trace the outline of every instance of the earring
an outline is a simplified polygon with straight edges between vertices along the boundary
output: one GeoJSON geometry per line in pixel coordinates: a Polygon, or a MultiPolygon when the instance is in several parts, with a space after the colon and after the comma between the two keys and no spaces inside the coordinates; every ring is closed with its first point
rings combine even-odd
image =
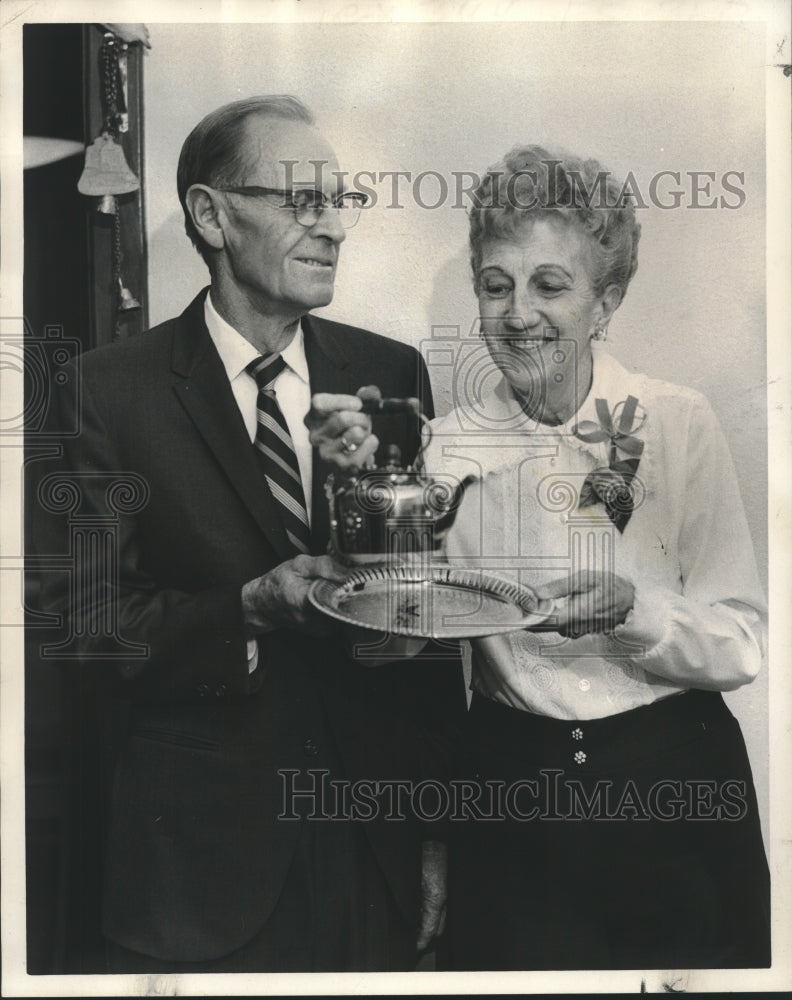
{"type": "Polygon", "coordinates": [[[600,322],[598,322],[590,338],[594,341],[605,341],[607,338],[607,326],[600,322]]]}

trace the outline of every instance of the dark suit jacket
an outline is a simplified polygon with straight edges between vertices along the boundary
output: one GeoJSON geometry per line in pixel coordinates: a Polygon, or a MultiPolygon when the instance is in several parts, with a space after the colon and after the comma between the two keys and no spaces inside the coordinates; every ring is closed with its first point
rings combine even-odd
{"type": "MultiPolygon", "coordinates": [[[[338,639],[316,639],[295,630],[279,630],[260,637],[258,670],[248,675],[240,586],[293,556],[203,316],[203,292],[182,315],[130,340],[85,354],[80,378],[65,387],[56,406],[62,426],[80,426],[66,449],[65,474],[76,483],[80,498],[69,517],[51,511],[39,530],[46,550],[75,551],[74,526],[99,524],[94,541],[76,547],[84,562],[77,589],[67,592],[68,574],[49,574],[43,585],[49,607],[65,612],[71,635],[66,645],[96,676],[97,684],[131,705],[112,782],[104,878],[104,926],[107,936],[129,948],[169,960],[206,960],[228,954],[258,932],[276,904],[298,836],[300,820],[281,819],[285,785],[279,770],[300,771],[293,781],[302,788],[311,784],[305,769],[332,768],[334,778],[407,779],[440,775],[445,742],[466,709],[459,660],[447,650],[418,660],[369,670],[347,659],[338,639]],[[130,489],[108,490],[111,478],[133,472],[130,489]]],[[[356,328],[310,317],[303,320],[311,390],[353,393],[363,384],[376,383],[386,396],[420,396],[431,415],[431,394],[424,364],[413,348],[356,328]]],[[[420,824],[410,819],[361,823],[406,921],[417,922],[419,911],[420,824]]],[[[328,544],[328,517],[323,485],[330,468],[315,458],[312,501],[314,553],[323,553],[328,544]]],[[[417,428],[398,416],[374,420],[381,442],[398,442],[407,460],[416,452],[417,428]]]]}

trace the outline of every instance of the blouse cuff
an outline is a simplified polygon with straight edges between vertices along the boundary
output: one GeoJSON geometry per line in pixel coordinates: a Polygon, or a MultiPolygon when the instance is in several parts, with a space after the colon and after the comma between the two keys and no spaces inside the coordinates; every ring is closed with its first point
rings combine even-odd
{"type": "Polygon", "coordinates": [[[252,675],[258,664],[258,643],[255,637],[247,640],[246,654],[247,654],[248,673],[252,675]]]}
{"type": "Polygon", "coordinates": [[[661,588],[636,585],[633,605],[624,622],[615,628],[614,635],[619,640],[644,647],[638,657],[645,656],[663,641],[671,616],[671,606],[667,592],[661,588]]]}

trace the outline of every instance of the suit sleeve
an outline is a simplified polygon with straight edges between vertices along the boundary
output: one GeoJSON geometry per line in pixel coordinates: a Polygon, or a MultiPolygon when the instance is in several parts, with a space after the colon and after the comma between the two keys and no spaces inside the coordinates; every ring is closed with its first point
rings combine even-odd
{"type": "Polygon", "coordinates": [[[94,665],[99,681],[124,697],[171,701],[215,699],[250,694],[254,681],[249,675],[239,588],[222,586],[191,593],[162,587],[141,568],[134,494],[143,502],[148,486],[142,477],[126,470],[112,436],[85,380],[78,393],[76,375],[55,396],[51,418],[53,429],[79,427],[78,435],[66,437],[54,470],[39,479],[37,501],[34,505],[32,534],[41,565],[50,565],[39,574],[42,609],[60,618],[59,638],[51,655],[94,665]]]}

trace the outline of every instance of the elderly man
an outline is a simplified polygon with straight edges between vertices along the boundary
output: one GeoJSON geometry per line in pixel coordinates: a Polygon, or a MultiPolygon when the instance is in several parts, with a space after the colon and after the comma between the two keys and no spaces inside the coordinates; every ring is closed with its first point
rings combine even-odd
{"type": "MultiPolygon", "coordinates": [[[[76,617],[90,600],[114,620],[113,635],[77,629],[82,656],[106,691],[130,705],[109,795],[103,878],[103,931],[111,945],[111,971],[208,971],[409,970],[439,925],[442,908],[442,864],[420,819],[381,800],[355,823],[339,791],[343,783],[413,781],[442,774],[444,748],[466,706],[458,661],[451,656],[367,668],[346,656],[342,640],[307,603],[308,587],[317,576],[341,579],[340,569],[327,554],[329,527],[323,485],[330,468],[368,460],[381,441],[398,444],[408,461],[418,448],[418,428],[401,417],[358,418],[340,428],[314,410],[314,452],[304,420],[314,393],[353,398],[359,387],[375,381],[385,396],[418,396],[431,416],[431,394],[424,365],[414,349],[372,333],[307,315],[331,301],[344,228],[357,218],[362,196],[344,190],[333,150],[315,129],[309,109],[291,96],[239,100],[204,117],[183,144],[177,183],[188,234],[208,266],[211,282],[180,315],[139,336],[83,356],[79,394],[68,384],[57,401],[60,419],[81,430],[67,448],[64,475],[78,478],[83,514],[101,513],[107,502],[107,477],[132,475],[145,484],[139,509],[117,512],[117,567],[96,557],[92,595],[70,592],[56,573],[44,582],[50,605],[76,617]]],[[[67,525],[51,512],[39,536],[66,546],[67,525]]]]}

